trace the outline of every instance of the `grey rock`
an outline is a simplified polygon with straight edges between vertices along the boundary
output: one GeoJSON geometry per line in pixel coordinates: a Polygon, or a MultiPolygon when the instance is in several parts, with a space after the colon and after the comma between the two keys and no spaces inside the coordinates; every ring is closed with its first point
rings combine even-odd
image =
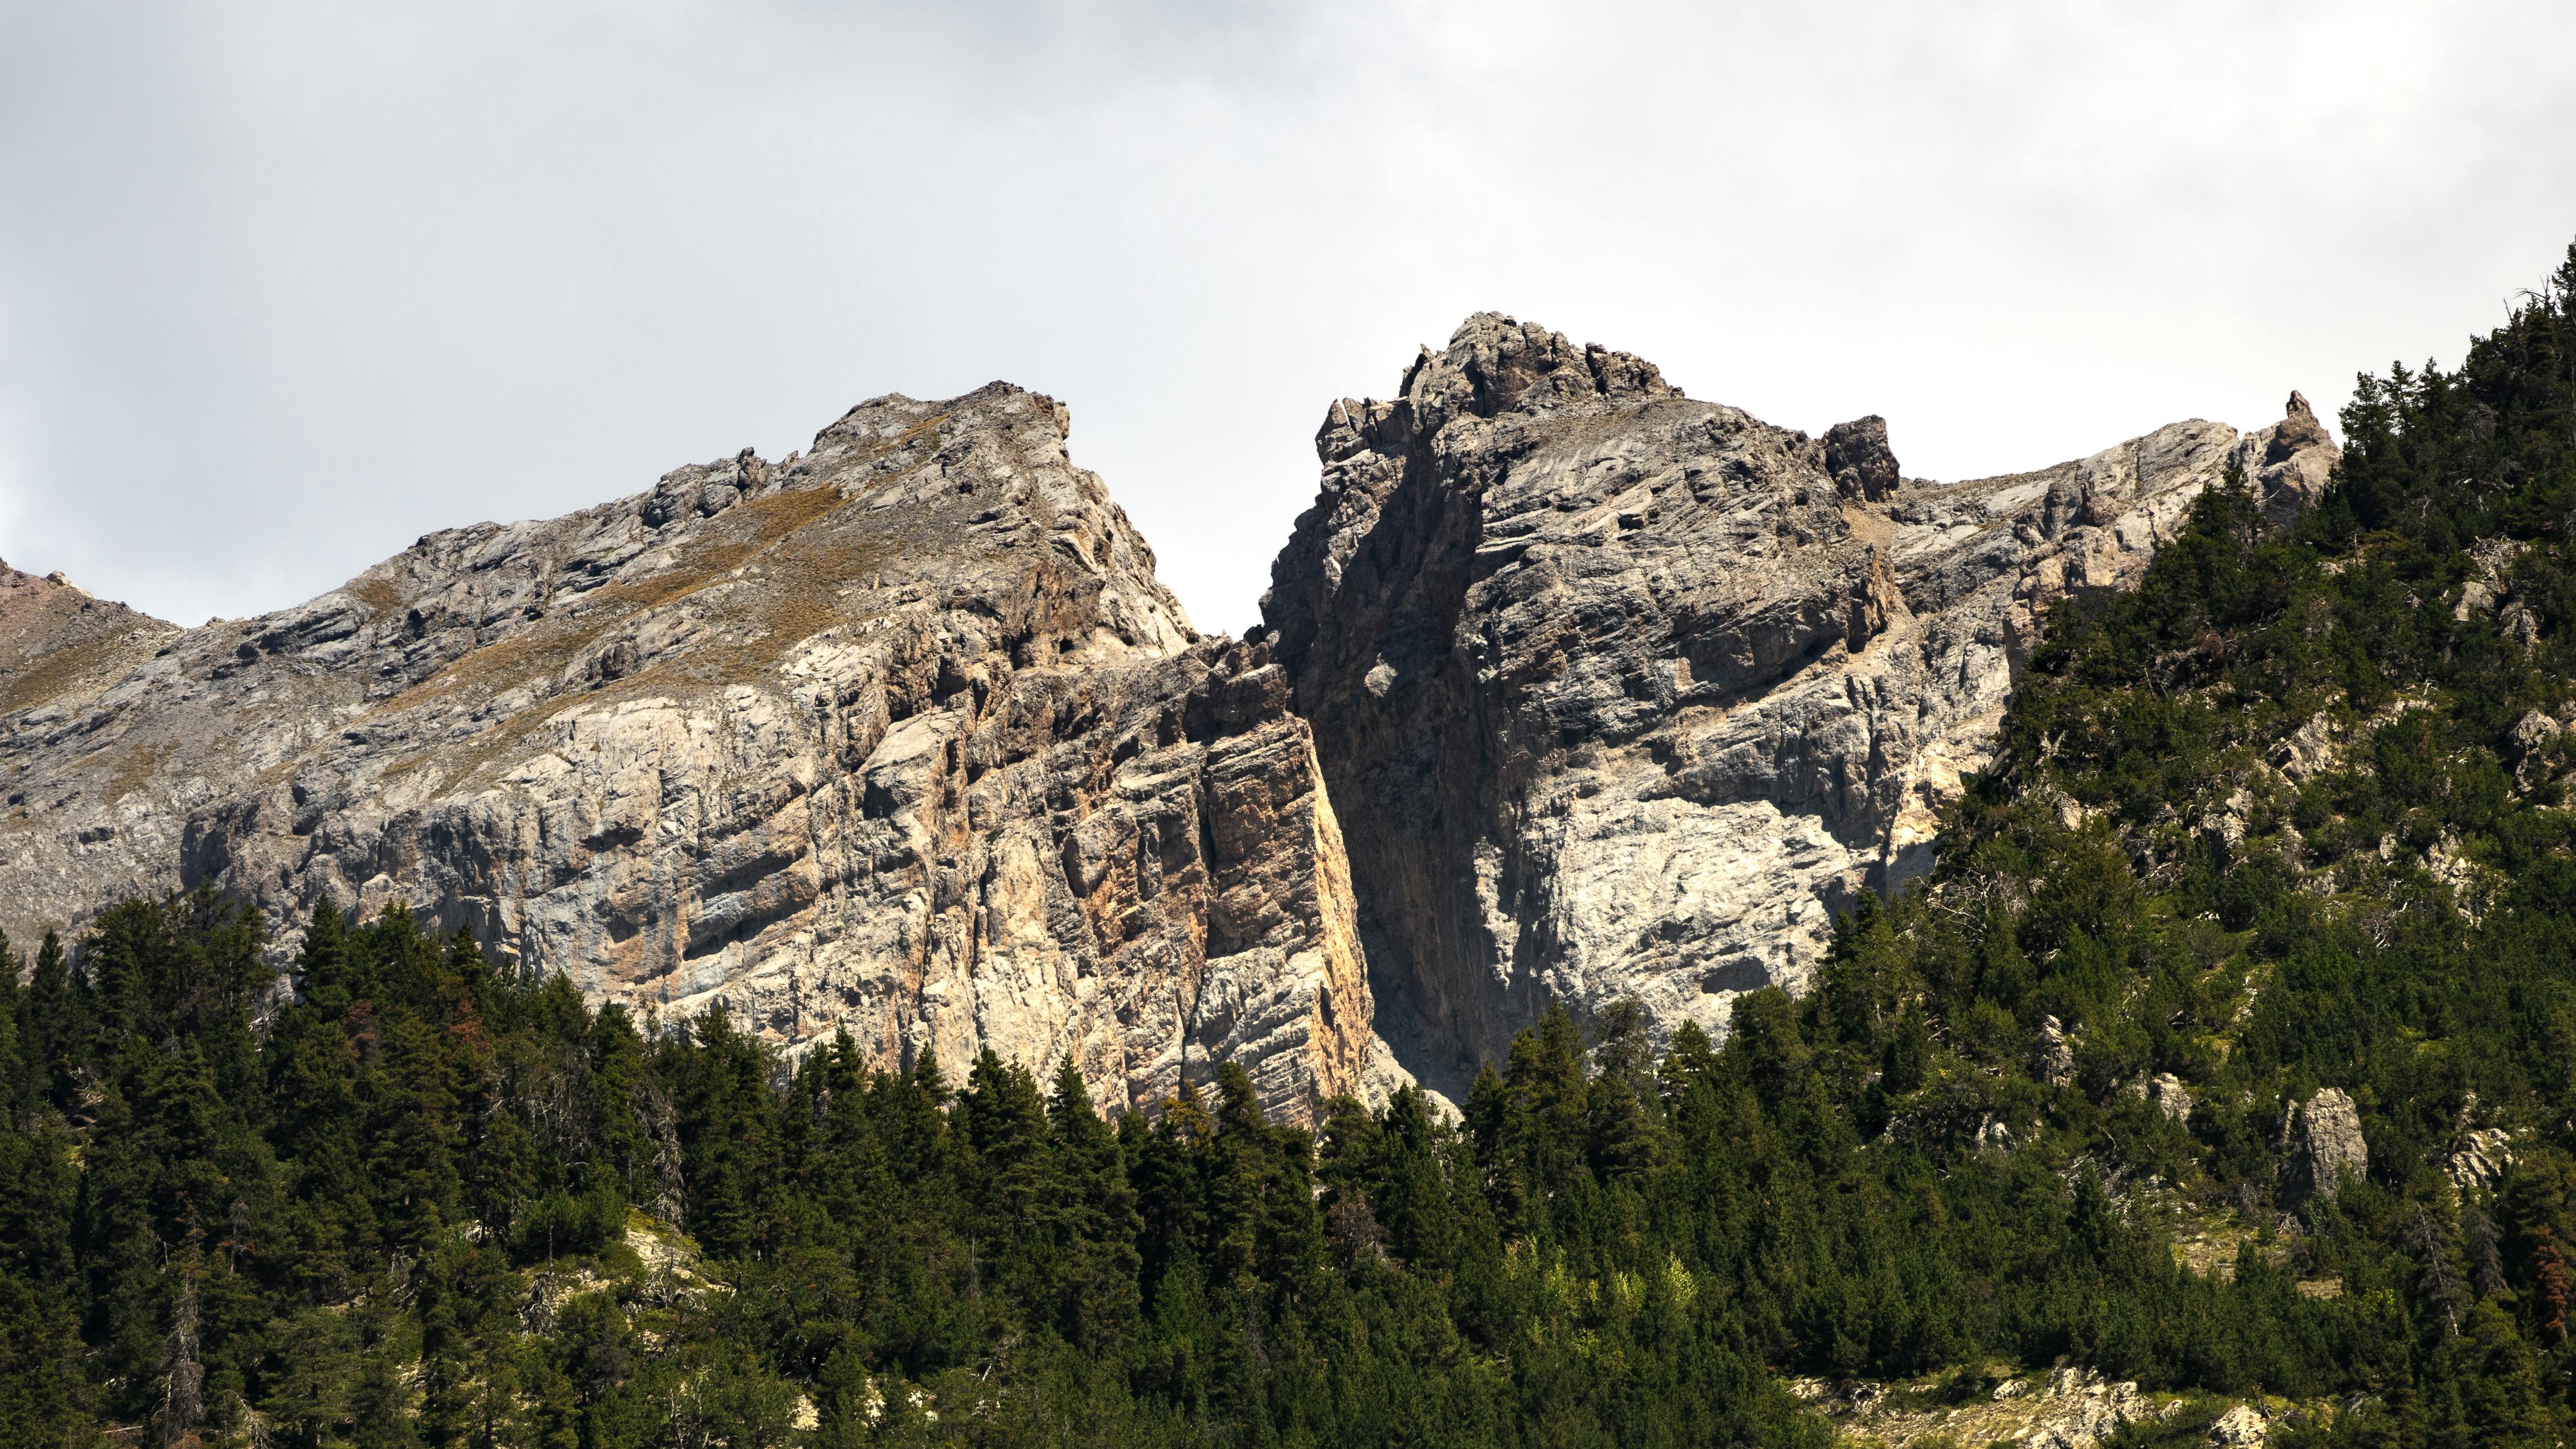
{"type": "Polygon", "coordinates": [[[2042,1082],[2053,1087],[2071,1086],[2074,1080],[2075,1065],[2072,1047],[2059,1019],[2052,1014],[2044,1018],[2038,1037],[2035,1059],[2036,1071],[2042,1082]]]}
{"type": "Polygon", "coordinates": [[[370,913],[398,903],[574,981],[590,997],[672,1017],[715,1005],[790,1048],[843,1029],[887,1065],[933,1050],[957,1074],[986,1046],[1043,1071],[1069,1053],[1108,1105],[1151,1104],[1224,1057],[1244,1063],[1272,1108],[1305,1117],[1328,1095],[1377,1093],[1399,1078],[1377,1049],[1347,864],[1307,730],[1266,647],[1197,639],[1126,516],[1064,450],[1064,410],[1049,398],[997,383],[946,403],[887,396],[853,409],[786,465],[744,454],[668,474],[649,492],[551,521],[445,530],[297,609],[183,632],[136,616],[97,626],[62,595],[7,582],[0,627],[54,639],[1,679],[0,773],[43,808],[10,816],[0,886],[11,934],[80,921],[115,896],[209,880],[253,901],[282,926],[281,956],[318,900],[370,913]]]}
{"type": "Polygon", "coordinates": [[[1835,479],[1838,491],[1846,498],[1860,498],[1873,502],[1883,501],[1900,486],[1899,464],[1889,445],[1885,421],[1876,414],[1830,428],[1824,436],[1826,471],[1835,479]]]}
{"type": "Polygon", "coordinates": [[[2276,524],[2288,524],[2300,510],[2320,498],[2339,452],[2300,391],[2290,393],[2283,421],[2243,439],[2236,462],[2262,502],[2266,515],[2276,524]]]}
{"type": "Polygon", "coordinates": [[[2170,1073],[2156,1074],[2148,1086],[2147,1095],[2164,1119],[2181,1124],[2189,1119],[2195,1101],[2187,1088],[2178,1077],[2170,1073]]]}
{"type": "Polygon", "coordinates": [[[2303,1201],[2312,1196],[2335,1197],[2344,1173],[2359,1175],[2367,1170],[2367,1151],[2355,1103],[2341,1088],[2324,1088],[2296,1110],[2289,1125],[2285,1185],[2291,1202],[2303,1201]]]}
{"type": "Polygon", "coordinates": [[[2268,1442],[2269,1424],[2262,1414],[2252,1406],[2240,1403],[2231,1407],[2214,1422],[2209,1433],[2211,1443],[2233,1449],[2252,1449],[2268,1442]]]}
{"type": "Polygon", "coordinates": [[[2274,748],[2270,761],[2292,783],[2299,784],[2340,767],[2343,754],[2337,740],[2333,721],[2321,714],[2309,719],[2274,748]]]}
{"type": "Polygon", "coordinates": [[[2213,802],[2213,808],[2203,815],[2198,823],[2198,834],[2225,860],[2242,844],[2248,831],[2254,802],[2250,793],[2241,787],[2231,791],[2223,801],[2213,802]]]}
{"type": "Polygon", "coordinates": [[[1664,1032],[1687,1019],[1721,1031],[1735,996],[1767,984],[1802,989],[1840,911],[1866,890],[1892,891],[1929,869],[1939,812],[1988,758],[2014,675],[2049,609],[2074,594],[2131,586],[2200,492],[2238,466],[2290,508],[2331,468],[2333,448],[2300,403],[2282,423],[2245,437],[2220,424],[2190,421],[2040,472],[1948,485],[1901,479],[1878,420],[1841,425],[1819,440],[1680,393],[1649,362],[1483,313],[1407,368],[1395,399],[1338,402],[1317,434],[1322,488],[1274,565],[1264,624],[1294,685],[1348,833],[1382,1032],[1408,1067],[1452,1093],[1551,998],[1586,1012],[1634,995],[1664,1032]]]}
{"type": "Polygon", "coordinates": [[[2503,1128],[2465,1129],[2460,1135],[2457,1146],[2446,1159],[2446,1171],[2460,1192],[2491,1189],[2500,1184],[2514,1160],[2510,1135],[2503,1128]]]}
{"type": "Polygon", "coordinates": [[[2508,750],[2513,760],[2518,763],[2528,760],[2561,735],[2565,728],[2559,721],[2535,709],[2527,711],[2508,734],[2508,750]]]}
{"type": "Polygon", "coordinates": [[[2513,588],[2509,575],[2511,566],[2527,546],[2511,539],[2492,537],[2478,540],[2468,550],[2479,572],[2463,585],[2462,592],[2453,609],[2453,620],[2463,623],[2481,614],[2493,614],[2512,596],[2513,588]]]}
{"type": "Polygon", "coordinates": [[[148,668],[182,631],[176,626],[82,591],[57,572],[40,578],[0,564],[0,879],[15,889],[14,897],[0,900],[0,924],[23,951],[56,916],[24,906],[87,891],[106,897],[158,888],[176,855],[177,835],[133,797],[131,763],[95,756],[89,747],[102,731],[114,732],[134,702],[113,687],[131,673],[148,668]],[[53,749],[76,764],[65,770],[37,768],[18,742],[31,739],[59,741],[53,749]]]}

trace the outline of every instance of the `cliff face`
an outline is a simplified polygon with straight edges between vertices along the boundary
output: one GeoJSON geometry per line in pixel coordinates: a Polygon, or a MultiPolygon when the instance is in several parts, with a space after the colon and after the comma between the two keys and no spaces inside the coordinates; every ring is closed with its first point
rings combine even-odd
{"type": "Polygon", "coordinates": [[[1553,997],[1586,1011],[1633,994],[1666,1030],[1688,1017],[1718,1029],[1735,994],[1771,983],[1802,988],[1838,909],[1927,869],[1937,809],[1981,763],[2041,614],[2072,593],[2130,585],[2200,491],[2238,467],[2283,518],[2321,489],[2335,450],[2302,401],[2255,435],[2195,420],[2038,473],[1946,485],[1904,479],[1877,417],[1809,437],[1679,393],[1649,363],[1486,314],[1408,369],[1397,399],[1337,403],[1318,436],[1324,488],[1278,559],[1259,638],[1199,640],[1100,480],[1070,463],[1061,406],[1003,383],[939,404],[887,396],[856,408],[783,463],[743,455],[671,473],[649,492],[556,520],[440,532],[303,607],[184,632],[49,579],[0,575],[0,925],[22,941],[122,896],[213,880],[292,929],[324,896],[366,913],[400,901],[606,999],[677,1016],[717,1003],[782,1044],[847,1030],[885,1064],[932,1049],[955,1071],[986,1046],[1042,1069],[1070,1052],[1107,1103],[1149,1105],[1221,1056],[1247,1065],[1271,1108],[1302,1117],[1331,1094],[1377,1095],[1411,1069],[1452,1092],[1553,997]]]}
{"type": "Polygon", "coordinates": [[[1718,1028],[1734,995],[1771,983],[1802,988],[1838,909],[1928,868],[1934,811],[1985,758],[2014,673],[2046,608],[2076,591],[2130,585],[2200,492],[2237,464],[2282,517],[2321,488],[2334,447],[2295,394],[2285,422],[2251,435],[2193,420],[2037,473],[1946,486],[1902,479],[1881,420],[1867,417],[1814,438],[1680,395],[1649,363],[1486,313],[1408,368],[1396,399],[1335,404],[1317,437],[1323,488],[1278,559],[1264,607],[1268,641],[1291,674],[1347,832],[1383,1032],[1409,1069],[1451,1092],[1553,996],[1585,1011],[1635,995],[1667,1031],[1687,1017],[1718,1028]]]}
{"type": "Polygon", "coordinates": [[[44,923],[62,919],[41,909],[41,903],[104,900],[160,888],[177,856],[178,833],[167,815],[147,823],[87,807],[98,798],[130,789],[133,765],[125,756],[73,757],[57,768],[36,769],[10,743],[31,734],[80,738],[73,705],[99,694],[180,632],[177,627],[117,603],[93,598],[57,573],[41,577],[0,565],[0,878],[17,891],[14,899],[0,896],[0,927],[29,947],[44,923]]]}
{"type": "Polygon", "coordinates": [[[986,1045],[1041,1068],[1070,1051],[1108,1103],[1148,1103],[1219,1055],[1245,1062],[1272,1107],[1301,1115],[1325,1095],[1371,1089],[1372,1011],[1340,835],[1284,675],[1262,646],[1198,640],[1121,510],[1066,456],[1066,411],[1045,397],[998,384],[944,403],[884,397],[855,409],[782,464],[744,455],[667,475],[651,492],[551,521],[444,531],[299,609],[182,632],[139,617],[70,637],[62,602],[6,603],[0,626],[40,610],[35,663],[1,661],[0,772],[23,803],[0,822],[0,923],[21,938],[128,892],[212,880],[292,924],[324,896],[368,912],[398,901],[571,978],[591,996],[675,1015],[720,1002],[772,1039],[794,1043],[845,1028],[886,1063],[932,1048],[955,1071],[986,1045]]]}

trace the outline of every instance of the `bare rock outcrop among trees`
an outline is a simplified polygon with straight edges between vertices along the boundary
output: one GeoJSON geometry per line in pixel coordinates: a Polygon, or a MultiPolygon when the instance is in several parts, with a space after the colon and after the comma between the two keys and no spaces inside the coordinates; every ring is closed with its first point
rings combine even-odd
{"type": "Polygon", "coordinates": [[[2334,1198],[2346,1173],[2357,1177],[2367,1171],[2368,1154],[2356,1105],[2345,1090],[2330,1087],[2321,1090],[2293,1111],[2288,1126],[2284,1171],[2286,1194],[2293,1203],[2312,1197],[2334,1198]]]}

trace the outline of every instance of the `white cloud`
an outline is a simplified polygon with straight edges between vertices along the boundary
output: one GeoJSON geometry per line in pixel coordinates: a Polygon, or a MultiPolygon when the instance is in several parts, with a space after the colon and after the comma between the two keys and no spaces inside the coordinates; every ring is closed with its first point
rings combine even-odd
{"type": "Polygon", "coordinates": [[[1307,440],[1331,397],[1389,390],[1414,347],[1489,306],[1652,357],[1688,389],[1805,428],[1880,411],[1911,471],[1948,478],[2039,465],[2189,414],[2263,423],[2293,385],[2331,407],[2359,368],[2456,351],[2576,236],[2576,13],[2550,4],[1595,5],[1517,3],[828,5],[816,3],[63,6],[0,0],[0,389],[12,463],[0,476],[0,554],[186,621],[277,606],[327,587],[434,526],[579,508],[749,442],[779,456],[856,399],[886,390],[945,396],[1000,375],[1070,402],[1078,457],[1107,476],[1203,626],[1240,628],[1314,476],[1307,440]]]}

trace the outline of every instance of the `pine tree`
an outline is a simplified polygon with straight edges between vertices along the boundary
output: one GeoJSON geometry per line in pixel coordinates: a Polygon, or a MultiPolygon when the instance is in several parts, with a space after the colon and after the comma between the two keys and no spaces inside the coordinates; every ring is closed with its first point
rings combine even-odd
{"type": "Polygon", "coordinates": [[[1632,998],[1610,1003],[1596,1020],[1595,1073],[1585,1096],[1587,1155],[1594,1173],[1604,1181],[1634,1181],[1649,1170],[1662,1151],[1662,1127],[1648,1020],[1643,1005],[1632,998]]]}
{"type": "Polygon", "coordinates": [[[57,932],[47,930],[40,944],[22,1004],[21,1048],[37,1075],[36,1090],[57,1108],[68,1110],[74,1105],[81,1060],[87,1044],[87,993],[71,967],[57,932]]]}
{"type": "Polygon", "coordinates": [[[1420,1088],[1408,1086],[1393,1094],[1383,1114],[1382,1157],[1373,1194],[1377,1218],[1385,1230],[1389,1247],[1402,1261],[1418,1270],[1436,1272],[1454,1267],[1463,1225],[1452,1197],[1449,1168],[1456,1139],[1454,1130],[1434,1117],[1428,1100],[1420,1088]]]}
{"type": "Polygon", "coordinates": [[[32,1106],[33,1072],[22,1046],[25,1036],[25,989],[22,979],[27,965],[11,947],[5,931],[0,931],[0,1103],[14,1109],[22,1104],[32,1106]]]}
{"type": "Polygon", "coordinates": [[[1046,1157],[1048,1121],[1034,1078],[1024,1065],[1004,1063],[989,1047],[980,1054],[970,1074],[969,1089],[957,1102],[968,1150],[966,1189],[975,1206],[969,1231],[981,1281],[1014,1306],[1021,1320],[1050,1318],[1052,1284],[1060,1270],[1054,1238],[1041,1227],[1041,1200],[1050,1187],[1046,1157]]]}
{"type": "Polygon", "coordinates": [[[1144,1227],[1118,1139],[1096,1111],[1080,1072],[1069,1055],[1059,1065],[1047,1107],[1048,1169],[1039,1207],[1051,1239],[1053,1322],[1069,1343],[1086,1352],[1111,1356],[1124,1352],[1136,1333],[1143,1313],[1138,1287],[1141,1258],[1137,1244],[1144,1227]]]}

